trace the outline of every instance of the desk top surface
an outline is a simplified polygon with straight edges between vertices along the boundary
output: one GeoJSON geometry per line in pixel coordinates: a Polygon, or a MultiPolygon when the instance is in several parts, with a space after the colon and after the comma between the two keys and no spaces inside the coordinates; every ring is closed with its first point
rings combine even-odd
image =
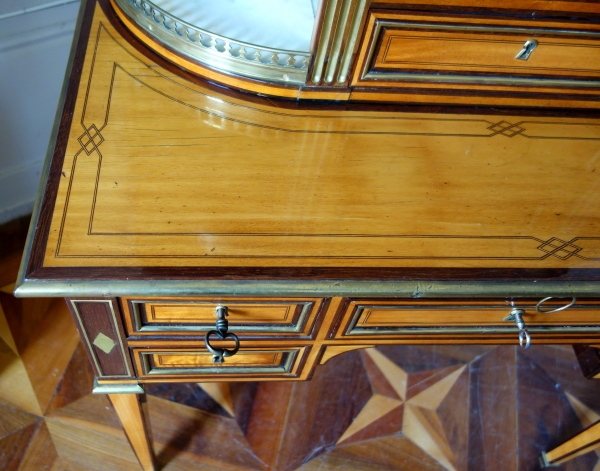
{"type": "Polygon", "coordinates": [[[56,146],[29,266],[30,278],[82,278],[86,272],[98,278],[143,278],[153,269],[212,269],[216,275],[258,268],[346,270],[346,276],[354,270],[395,270],[399,275],[416,269],[501,270],[565,273],[576,270],[596,276],[600,263],[600,119],[514,115],[434,114],[316,105],[309,109],[235,95],[198,81],[190,81],[155,62],[132,45],[96,5],[77,88],[72,87],[72,120],[56,146]]]}

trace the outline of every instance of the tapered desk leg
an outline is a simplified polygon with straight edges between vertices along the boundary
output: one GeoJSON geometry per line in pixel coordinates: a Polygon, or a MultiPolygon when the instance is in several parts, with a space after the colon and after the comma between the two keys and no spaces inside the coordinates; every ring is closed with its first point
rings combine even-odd
{"type": "Polygon", "coordinates": [[[120,394],[107,394],[109,399],[118,415],[130,443],[144,471],[155,471],[155,460],[152,445],[152,441],[146,398],[146,394],[133,394],[124,393],[120,394]]]}
{"type": "Polygon", "coordinates": [[[589,427],[579,434],[556,448],[546,453],[542,453],[540,460],[542,467],[548,467],[558,465],[575,457],[586,453],[600,446],[600,421],[589,427]]]}

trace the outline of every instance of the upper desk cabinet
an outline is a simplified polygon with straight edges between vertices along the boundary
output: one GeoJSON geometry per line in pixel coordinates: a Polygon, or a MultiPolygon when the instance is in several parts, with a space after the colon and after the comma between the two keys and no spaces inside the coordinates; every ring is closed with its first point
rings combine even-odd
{"type": "Polygon", "coordinates": [[[291,2],[245,0],[231,3],[178,0],[109,0],[116,14],[131,33],[161,56],[192,73],[227,86],[250,92],[295,99],[383,102],[422,104],[481,105],[557,108],[599,108],[600,102],[600,3],[582,0],[486,0],[391,0],[380,2],[365,0],[302,0],[291,2]]]}

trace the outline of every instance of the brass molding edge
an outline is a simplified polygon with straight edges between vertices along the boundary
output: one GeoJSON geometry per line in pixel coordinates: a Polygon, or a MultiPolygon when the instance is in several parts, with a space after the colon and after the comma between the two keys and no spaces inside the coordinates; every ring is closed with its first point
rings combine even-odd
{"type": "MultiPolygon", "coordinates": [[[[409,73],[397,72],[368,72],[362,76],[362,80],[374,80],[378,84],[383,80],[388,80],[397,82],[404,81],[430,83],[430,82],[441,83],[453,83],[499,85],[530,85],[560,87],[585,87],[596,88],[600,87],[600,81],[566,80],[568,79],[543,79],[510,77],[483,77],[471,76],[409,73]]],[[[366,85],[362,83],[359,85],[366,85]]]]}
{"type": "Polygon", "coordinates": [[[560,465],[551,463],[548,461],[546,452],[542,452],[540,456],[539,457],[539,462],[540,466],[542,469],[560,467],[560,465]]]}
{"type": "Polygon", "coordinates": [[[344,83],[347,79],[354,51],[358,37],[359,29],[363,16],[366,11],[366,4],[367,0],[358,0],[357,6],[355,8],[347,43],[343,54],[341,64],[338,72],[337,83],[344,83]]]}
{"type": "Polygon", "coordinates": [[[600,282],[588,281],[539,282],[535,280],[507,282],[483,281],[348,281],[340,280],[302,281],[275,281],[193,280],[178,281],[170,280],[101,280],[85,281],[31,280],[27,279],[15,289],[15,297],[111,297],[126,296],[130,297],[145,296],[209,296],[220,295],[232,297],[239,296],[366,296],[410,298],[431,297],[506,297],[541,297],[545,296],[566,297],[600,297],[600,282]]]}
{"type": "Polygon", "coordinates": [[[114,0],[118,7],[138,26],[149,35],[160,42],[169,46],[178,53],[218,70],[237,75],[266,81],[294,85],[305,85],[311,56],[309,52],[279,49],[248,43],[216,34],[198,27],[176,17],[147,0],[114,0]]]}
{"type": "Polygon", "coordinates": [[[338,66],[338,61],[344,38],[346,27],[350,13],[353,0],[342,0],[343,2],[341,8],[340,14],[338,15],[334,38],[329,55],[328,63],[324,80],[327,84],[333,82],[335,73],[338,66]]]}
{"type": "Polygon", "coordinates": [[[337,9],[338,0],[323,0],[327,2],[322,29],[319,36],[320,36],[317,49],[315,55],[312,82],[317,83],[321,81],[324,65],[332,29],[335,21],[335,13],[337,9]]]}
{"type": "Polygon", "coordinates": [[[95,378],[93,384],[92,394],[144,394],[145,392],[143,385],[139,384],[114,383],[110,384],[99,384],[97,378],[95,378]]]}
{"type": "Polygon", "coordinates": [[[359,28],[364,14],[367,10],[367,0],[328,0],[323,25],[315,57],[312,78],[312,82],[317,84],[322,81],[326,84],[338,83],[342,84],[346,81],[350,67],[359,32],[359,28]],[[324,71],[326,61],[327,63],[326,70],[324,71]]]}

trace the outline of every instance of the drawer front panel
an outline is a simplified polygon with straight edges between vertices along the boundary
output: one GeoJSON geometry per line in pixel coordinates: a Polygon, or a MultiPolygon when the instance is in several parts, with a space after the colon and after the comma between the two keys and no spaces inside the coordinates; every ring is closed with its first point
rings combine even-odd
{"type": "Polygon", "coordinates": [[[381,47],[374,64],[374,69],[402,70],[421,70],[450,73],[475,72],[548,76],[587,76],[597,79],[600,74],[600,41],[588,41],[564,38],[540,37],[535,33],[514,35],[509,33],[498,37],[493,31],[484,31],[477,33],[430,31],[416,31],[386,30],[381,41],[381,47]],[[527,61],[515,59],[515,55],[521,50],[525,42],[533,38],[537,38],[538,44],[527,61]]]}
{"type": "Polygon", "coordinates": [[[363,45],[359,62],[359,75],[355,76],[354,85],[367,86],[397,86],[393,82],[441,82],[465,84],[542,86],[557,87],[584,87],[595,88],[600,86],[600,32],[596,26],[581,25],[582,30],[576,29],[578,25],[555,23],[545,24],[522,21],[476,20],[464,18],[436,17],[382,14],[375,11],[371,13],[370,34],[366,35],[367,43],[363,45]],[[537,40],[537,45],[531,52],[527,60],[519,60],[515,58],[528,40],[537,40]]]}
{"type": "MultiPolygon", "coordinates": [[[[515,300],[513,305],[503,300],[461,301],[462,300],[434,301],[396,300],[392,301],[372,300],[349,300],[343,310],[342,321],[337,328],[335,336],[340,337],[388,336],[388,337],[412,335],[491,334],[508,334],[515,331],[515,322],[503,320],[513,308],[523,309],[526,313],[522,316],[530,332],[539,332],[600,333],[600,302],[588,301],[579,302],[571,308],[551,314],[540,314],[534,309],[538,300],[515,300]]],[[[544,303],[544,309],[557,308],[565,303],[544,303]]]]}
{"type": "Polygon", "coordinates": [[[262,299],[223,299],[219,300],[185,299],[174,299],[147,300],[131,299],[126,300],[128,311],[128,329],[130,334],[141,335],[154,335],[160,333],[197,335],[215,328],[216,319],[215,314],[217,306],[227,306],[229,330],[243,337],[247,335],[279,335],[291,337],[309,336],[323,303],[323,299],[266,300],[262,299]]]}
{"type": "Polygon", "coordinates": [[[146,349],[138,348],[134,349],[134,355],[138,372],[140,378],[167,378],[200,377],[204,378],[213,377],[228,377],[233,375],[237,378],[242,377],[248,377],[258,380],[263,378],[284,377],[292,378],[297,377],[304,358],[310,347],[286,347],[280,348],[244,347],[233,356],[225,358],[224,363],[212,363],[212,354],[203,348],[171,349],[164,349],[158,348],[146,349]]]}

